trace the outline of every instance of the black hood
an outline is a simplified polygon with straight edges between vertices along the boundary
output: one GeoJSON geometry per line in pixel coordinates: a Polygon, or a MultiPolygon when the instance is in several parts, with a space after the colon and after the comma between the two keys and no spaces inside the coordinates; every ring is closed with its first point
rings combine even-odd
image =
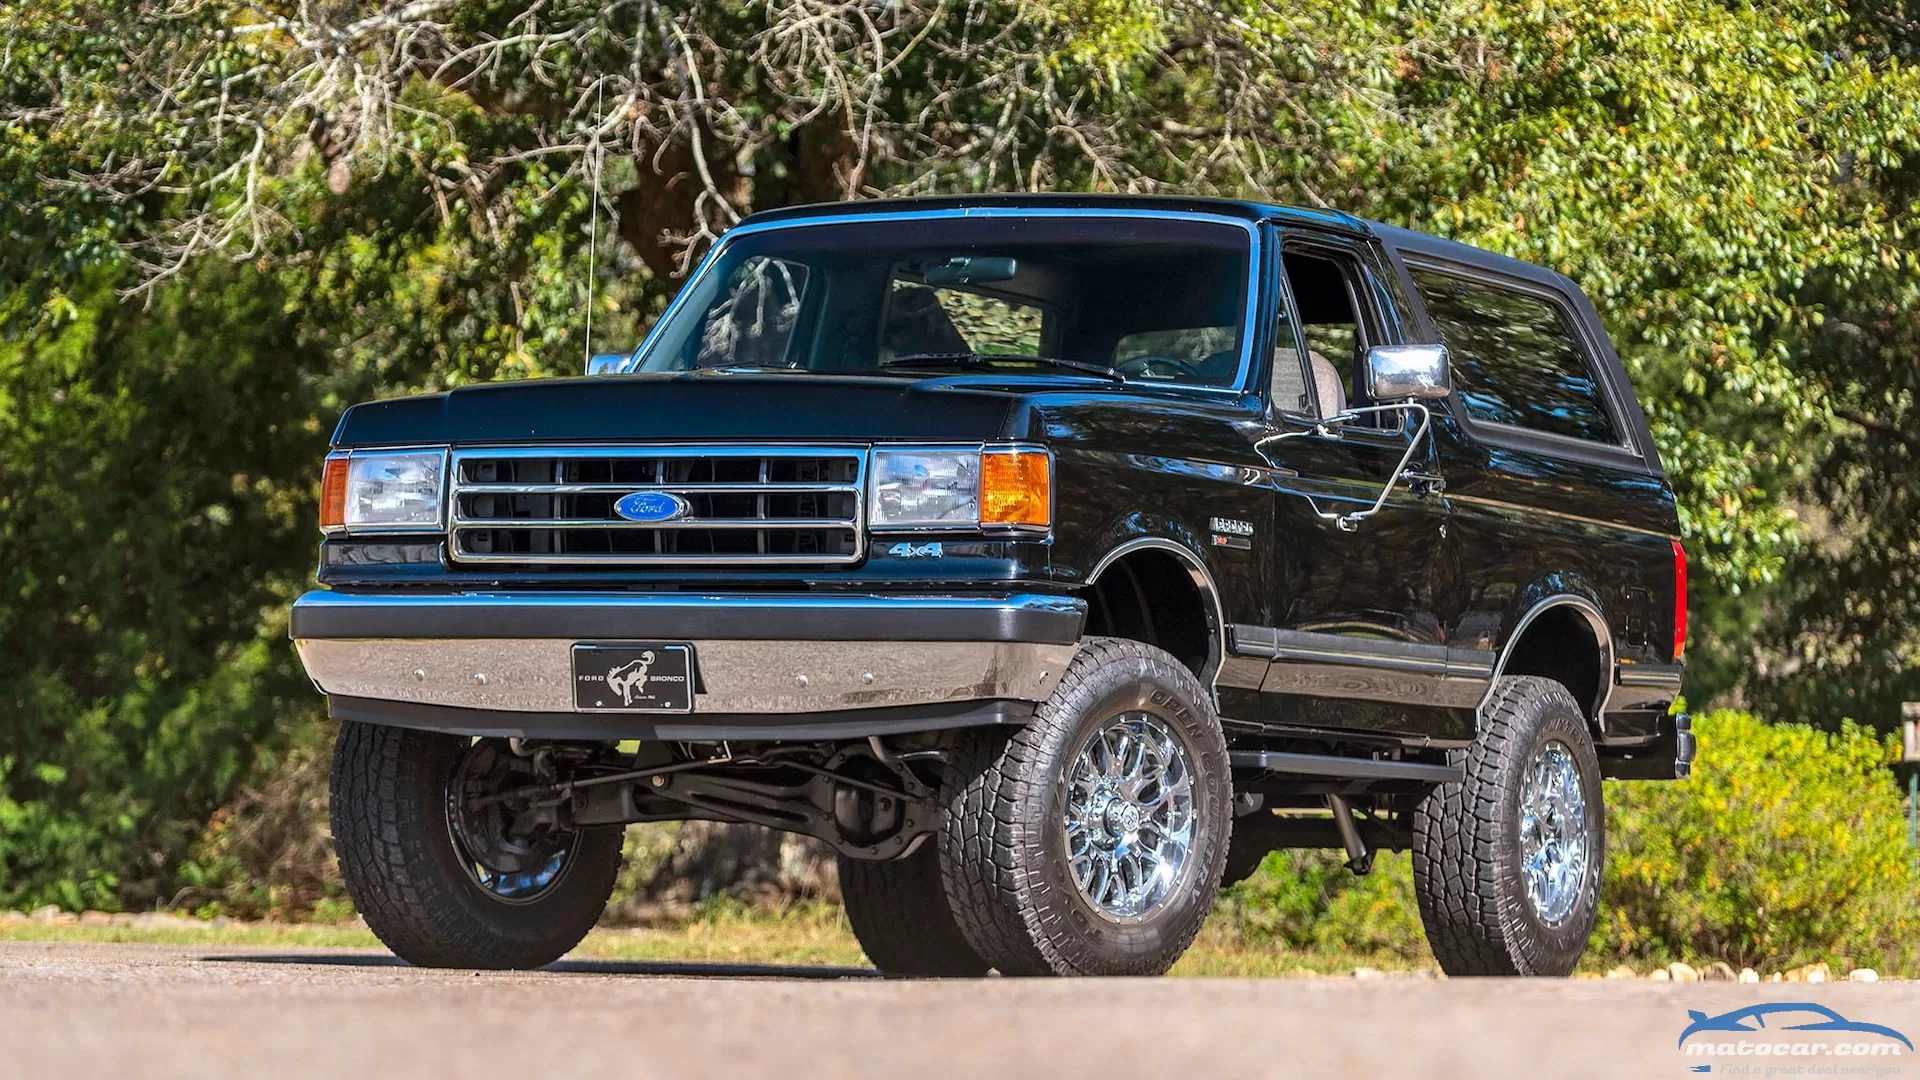
{"type": "Polygon", "coordinates": [[[746,372],[711,369],[693,372],[531,380],[471,386],[446,393],[361,404],[346,411],[334,436],[335,446],[652,440],[802,440],[857,441],[892,439],[981,441],[1004,437],[1017,427],[1023,401],[1031,394],[1065,390],[1098,392],[1112,383],[1066,376],[1005,378],[975,375],[923,378],[746,372]]]}

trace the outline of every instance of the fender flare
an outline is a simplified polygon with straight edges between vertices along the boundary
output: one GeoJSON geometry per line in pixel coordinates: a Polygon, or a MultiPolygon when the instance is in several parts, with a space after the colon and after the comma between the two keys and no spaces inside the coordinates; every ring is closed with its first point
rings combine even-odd
{"type": "Polygon", "coordinates": [[[1520,617],[1507,639],[1493,668],[1486,692],[1476,709],[1476,716],[1483,715],[1517,644],[1524,638],[1526,630],[1540,616],[1556,608],[1571,607],[1585,618],[1599,645],[1600,685],[1596,701],[1581,704],[1591,706],[1591,721],[1596,730],[1604,734],[1604,717],[1615,679],[1615,651],[1614,640],[1603,612],[1592,599],[1578,594],[1562,592],[1550,595],[1539,600],[1520,617]]]}
{"type": "Polygon", "coordinates": [[[1210,571],[1197,553],[1178,541],[1156,536],[1138,536],[1116,545],[1100,557],[1086,577],[1085,585],[1089,588],[1094,586],[1108,567],[1131,553],[1146,550],[1168,551],[1184,563],[1191,579],[1208,609],[1209,635],[1209,655],[1202,678],[1217,699],[1216,681],[1225,653],[1225,620],[1218,590],[1210,571]]]}

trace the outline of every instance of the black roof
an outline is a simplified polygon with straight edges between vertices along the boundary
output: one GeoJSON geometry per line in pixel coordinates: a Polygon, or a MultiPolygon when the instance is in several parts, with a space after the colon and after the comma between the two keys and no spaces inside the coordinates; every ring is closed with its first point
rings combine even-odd
{"type": "Polygon", "coordinates": [[[1109,210],[1122,209],[1207,214],[1247,221],[1272,221],[1282,224],[1313,227],[1375,238],[1398,250],[1493,271],[1562,288],[1573,285],[1566,277],[1541,266],[1466,244],[1358,217],[1338,210],[1299,207],[1223,198],[1203,197],[1048,193],[952,195],[810,204],[767,210],[750,215],[742,224],[757,224],[813,218],[976,208],[1031,208],[1109,210]]]}

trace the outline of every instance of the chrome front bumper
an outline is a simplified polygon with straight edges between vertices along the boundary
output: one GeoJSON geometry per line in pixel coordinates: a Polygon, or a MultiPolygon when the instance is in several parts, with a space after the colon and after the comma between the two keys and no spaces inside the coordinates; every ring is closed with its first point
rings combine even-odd
{"type": "MultiPolygon", "coordinates": [[[[291,632],[308,675],[329,696],[494,712],[575,713],[571,651],[576,641],[671,641],[692,643],[699,678],[692,714],[807,714],[988,701],[1040,701],[1050,695],[1075,652],[1085,609],[1079,600],[1043,595],[912,597],[857,595],[524,594],[378,595],[313,592],[294,604],[291,632]]],[[[659,714],[619,713],[615,717],[658,718],[659,714]]]]}

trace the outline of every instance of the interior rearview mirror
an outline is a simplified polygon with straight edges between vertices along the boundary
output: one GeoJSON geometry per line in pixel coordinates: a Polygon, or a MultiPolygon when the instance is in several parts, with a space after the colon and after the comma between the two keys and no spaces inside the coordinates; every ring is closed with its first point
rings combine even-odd
{"type": "Polygon", "coordinates": [[[1414,400],[1432,400],[1446,397],[1451,391],[1448,351],[1444,345],[1405,345],[1401,346],[1379,346],[1369,349],[1366,360],[1366,372],[1369,396],[1375,401],[1384,402],[1414,400]]]}
{"type": "Polygon", "coordinates": [[[923,273],[924,283],[929,286],[944,286],[998,282],[1012,279],[1017,274],[1017,260],[1011,257],[981,256],[955,256],[942,263],[928,266],[923,273]]]}
{"type": "Polygon", "coordinates": [[[586,375],[596,375],[615,374],[624,372],[628,363],[632,358],[630,353],[593,354],[586,363],[586,375]]]}

